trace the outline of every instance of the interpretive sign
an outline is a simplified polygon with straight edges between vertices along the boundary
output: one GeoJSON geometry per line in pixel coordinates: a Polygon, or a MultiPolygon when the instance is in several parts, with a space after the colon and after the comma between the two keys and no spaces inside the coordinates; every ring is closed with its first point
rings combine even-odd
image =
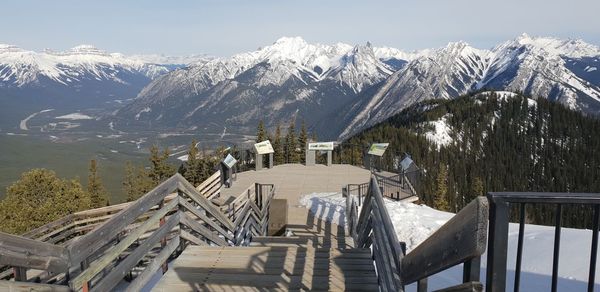
{"type": "Polygon", "coordinates": [[[228,154],[223,161],[223,162],[230,170],[237,162],[237,160],[230,154],[228,154]]]}
{"type": "Polygon", "coordinates": [[[256,153],[261,155],[266,154],[274,153],[274,150],[269,140],[266,140],[259,143],[254,144],[254,147],[256,151],[256,153]]]}
{"type": "Polygon", "coordinates": [[[313,143],[308,143],[308,150],[323,151],[332,151],[334,148],[334,143],[332,142],[317,142],[313,143]]]}
{"type": "Polygon", "coordinates": [[[389,145],[389,143],[373,143],[370,147],[368,153],[369,154],[377,156],[382,156],[389,145]]]}

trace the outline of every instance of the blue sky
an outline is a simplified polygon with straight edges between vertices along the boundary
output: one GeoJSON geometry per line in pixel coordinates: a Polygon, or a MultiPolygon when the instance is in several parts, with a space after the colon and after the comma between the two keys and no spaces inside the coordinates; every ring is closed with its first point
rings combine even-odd
{"type": "Polygon", "coordinates": [[[343,42],[354,44],[370,41],[377,46],[390,46],[406,50],[441,47],[451,41],[463,40],[478,48],[489,48],[505,40],[514,38],[524,32],[534,36],[554,36],[562,38],[581,38],[593,44],[600,44],[600,1],[594,0],[543,1],[539,0],[515,0],[493,1],[481,0],[359,1],[304,0],[300,1],[217,0],[211,1],[112,1],[57,1],[5,0],[0,3],[3,27],[0,31],[0,43],[13,44],[27,49],[40,50],[47,48],[62,50],[81,44],[91,44],[111,52],[134,53],[161,53],[173,55],[204,53],[219,56],[226,56],[270,44],[282,36],[301,36],[310,42],[328,43],[343,42]]]}

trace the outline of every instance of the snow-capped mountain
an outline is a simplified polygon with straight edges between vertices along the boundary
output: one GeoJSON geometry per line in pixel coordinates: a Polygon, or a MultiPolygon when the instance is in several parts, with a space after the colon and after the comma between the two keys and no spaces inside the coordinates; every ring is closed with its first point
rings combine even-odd
{"type": "Polygon", "coordinates": [[[69,109],[98,108],[105,107],[107,102],[134,98],[150,81],[172,70],[186,65],[178,62],[189,61],[199,63],[210,59],[205,56],[195,56],[175,58],[153,55],[126,56],[118,53],[109,53],[89,45],[82,45],[62,52],[47,50],[40,52],[26,50],[10,45],[0,45],[0,115],[15,117],[1,123],[8,123],[11,128],[19,124],[15,119],[22,118],[34,112],[47,108],[69,109]],[[179,63],[164,63],[175,61],[179,63]]]}
{"type": "Polygon", "coordinates": [[[250,126],[262,119],[272,126],[280,122],[284,122],[297,115],[305,119],[320,120],[340,106],[349,103],[363,90],[386,79],[395,70],[382,61],[382,52],[377,57],[371,44],[352,46],[340,43],[332,45],[310,44],[300,37],[293,38],[281,38],[271,45],[251,52],[235,55],[229,58],[217,58],[204,63],[176,70],[155,80],[142,90],[134,102],[118,112],[120,117],[134,117],[140,122],[158,121],[162,124],[178,126],[209,122],[223,125],[250,126]]]}
{"type": "Polygon", "coordinates": [[[354,103],[347,106],[336,116],[343,128],[337,131],[342,139],[362,129],[375,124],[411,105],[422,100],[443,98],[447,99],[485,88],[499,90],[519,91],[532,96],[546,98],[557,101],[571,108],[595,115],[600,114],[600,74],[597,70],[600,57],[600,48],[580,40],[561,40],[553,38],[531,37],[525,34],[513,40],[508,41],[490,50],[477,50],[463,42],[451,43],[446,47],[414,59],[382,83],[373,88],[354,103]]]}

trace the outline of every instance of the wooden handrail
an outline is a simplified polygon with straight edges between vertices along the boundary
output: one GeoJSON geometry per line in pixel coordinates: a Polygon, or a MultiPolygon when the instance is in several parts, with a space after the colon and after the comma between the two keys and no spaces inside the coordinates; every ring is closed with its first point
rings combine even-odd
{"type": "Polygon", "coordinates": [[[0,265],[6,265],[28,269],[36,269],[54,273],[46,280],[69,285],[71,289],[106,291],[112,289],[145,258],[150,258],[146,267],[128,288],[136,290],[144,286],[159,267],[166,268],[165,261],[174,253],[189,244],[243,245],[248,243],[252,236],[265,236],[267,231],[270,202],[274,194],[274,186],[255,184],[249,186],[243,197],[237,201],[241,208],[235,208],[233,216],[240,219],[234,222],[206,197],[219,192],[214,190],[216,175],[211,176],[210,181],[202,184],[208,187],[209,191],[196,189],[180,175],[176,174],[134,202],[75,213],[30,232],[27,234],[46,239],[58,237],[71,238],[62,246],[14,235],[0,233],[0,265]],[[72,239],[73,234],[85,229],[92,229],[82,236],[72,239]]]}
{"type": "Polygon", "coordinates": [[[473,201],[416,248],[406,255],[397,237],[378,184],[378,178],[373,175],[370,180],[368,190],[361,209],[357,203],[357,197],[349,193],[350,187],[346,187],[343,191],[346,196],[346,215],[348,230],[354,240],[357,247],[366,248],[372,248],[373,255],[380,286],[383,291],[404,291],[404,286],[418,281],[418,291],[426,291],[427,277],[464,262],[464,277],[465,287],[481,287],[479,280],[480,258],[486,247],[488,216],[489,212],[487,199],[480,197],[473,201]]]}

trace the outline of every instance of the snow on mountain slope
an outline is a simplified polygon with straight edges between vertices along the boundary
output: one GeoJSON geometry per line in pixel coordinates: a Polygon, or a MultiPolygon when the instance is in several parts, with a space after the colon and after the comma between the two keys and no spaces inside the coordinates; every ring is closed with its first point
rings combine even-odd
{"type": "Polygon", "coordinates": [[[133,103],[119,111],[118,115],[129,116],[145,108],[152,108],[152,114],[142,115],[140,120],[145,121],[161,117],[162,121],[167,121],[169,117],[180,119],[173,124],[184,124],[193,122],[205,122],[215,113],[236,111],[234,116],[216,117],[220,122],[245,124],[252,121],[262,114],[262,118],[266,120],[265,112],[275,120],[267,122],[273,125],[279,122],[284,122],[291,117],[303,112],[307,114],[304,118],[322,119],[331,110],[352,100],[357,93],[374,84],[382,81],[393,73],[393,69],[381,61],[375,54],[370,44],[354,46],[338,43],[333,45],[311,44],[298,37],[279,39],[271,45],[254,51],[235,55],[229,58],[219,58],[177,70],[156,79],[143,89],[133,103]],[[232,103],[236,99],[240,104],[232,103]],[[254,107],[262,107],[261,111],[254,107]]]}
{"type": "Polygon", "coordinates": [[[600,74],[589,68],[597,66],[600,55],[600,48],[580,40],[564,40],[542,37],[531,37],[525,34],[513,40],[504,43],[489,51],[475,49],[462,42],[452,43],[445,48],[429,53],[412,60],[399,71],[390,76],[373,94],[363,97],[355,104],[347,105],[344,115],[338,119],[346,121],[339,138],[345,138],[360,130],[384,120],[394,114],[413,104],[426,99],[454,98],[472,91],[485,88],[497,90],[505,90],[522,92],[527,95],[544,97],[561,103],[571,108],[595,115],[600,114],[600,74]]]}
{"type": "MultiPolygon", "coordinates": [[[[152,79],[170,71],[169,64],[162,64],[154,57],[152,62],[148,62],[150,56],[129,57],[118,53],[108,53],[90,45],[80,45],[63,52],[57,52],[49,50],[38,52],[24,50],[12,45],[0,45],[0,84],[4,87],[14,86],[19,87],[38,84],[44,78],[65,85],[73,84],[86,79],[109,80],[126,84],[130,82],[118,74],[122,72],[140,75],[152,79]]],[[[161,61],[167,61],[170,59],[166,58],[161,61]]]]}
{"type": "MultiPolygon", "coordinates": [[[[521,284],[521,291],[549,291],[551,283],[554,234],[554,227],[526,224],[524,233],[521,284]]],[[[406,243],[408,253],[412,250],[454,216],[454,214],[436,210],[427,206],[401,202],[385,199],[385,203],[399,241],[406,243]]],[[[560,262],[558,286],[558,291],[584,291],[587,287],[591,240],[591,231],[587,230],[567,228],[562,227],[561,232],[561,238],[567,239],[561,241],[560,252],[560,262]]],[[[309,209],[319,219],[345,226],[345,198],[339,193],[314,193],[304,195],[299,202],[309,209]]],[[[440,289],[455,285],[462,282],[462,264],[428,278],[428,289],[440,289]]],[[[516,255],[519,225],[511,222],[509,227],[508,262],[507,279],[507,287],[513,287],[516,255]]],[[[482,263],[481,280],[485,283],[485,269],[487,261],[487,252],[481,256],[482,263]]],[[[407,287],[406,291],[415,291],[415,283],[407,287]]],[[[600,288],[600,279],[596,278],[596,289],[600,288]]],[[[600,273],[600,267],[596,266],[596,274],[600,273]]]]}
{"type": "Polygon", "coordinates": [[[379,122],[405,108],[410,105],[426,99],[437,98],[449,99],[470,91],[475,83],[484,75],[489,51],[475,49],[463,42],[449,43],[449,45],[430,54],[416,59],[410,62],[401,70],[390,76],[373,95],[359,101],[357,105],[352,105],[353,110],[348,111],[343,118],[347,122],[340,136],[344,138],[361,129],[379,122]]]}

